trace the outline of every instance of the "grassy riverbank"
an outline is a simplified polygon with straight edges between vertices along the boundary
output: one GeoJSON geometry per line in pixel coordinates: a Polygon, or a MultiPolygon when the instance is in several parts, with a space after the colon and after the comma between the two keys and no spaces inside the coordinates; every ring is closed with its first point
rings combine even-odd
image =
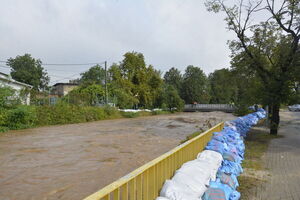
{"type": "Polygon", "coordinates": [[[38,127],[42,126],[64,124],[69,124],[87,122],[109,119],[126,118],[133,118],[137,117],[154,115],[163,114],[167,114],[171,112],[165,111],[141,112],[133,113],[120,111],[113,107],[102,107],[82,106],[78,106],[67,104],[61,103],[54,106],[28,106],[22,105],[9,109],[0,109],[0,132],[5,132],[9,130],[23,129],[27,128],[38,127]]]}

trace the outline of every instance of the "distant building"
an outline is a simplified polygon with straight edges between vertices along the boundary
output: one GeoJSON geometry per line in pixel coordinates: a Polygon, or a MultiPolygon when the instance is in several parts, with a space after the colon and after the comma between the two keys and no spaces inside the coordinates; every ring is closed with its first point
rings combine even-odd
{"type": "Polygon", "coordinates": [[[53,85],[52,92],[53,95],[57,95],[58,97],[62,97],[66,95],[71,91],[77,87],[79,85],[76,83],[55,83],[57,84],[53,85]]]}
{"type": "MultiPolygon", "coordinates": [[[[8,86],[16,90],[17,95],[19,95],[21,91],[26,89],[28,90],[32,89],[32,86],[21,82],[15,81],[17,80],[12,79],[10,75],[0,72],[0,86],[8,86]]],[[[23,95],[25,95],[24,98],[21,99],[23,104],[29,105],[30,103],[30,92],[27,93],[23,95]]]]}

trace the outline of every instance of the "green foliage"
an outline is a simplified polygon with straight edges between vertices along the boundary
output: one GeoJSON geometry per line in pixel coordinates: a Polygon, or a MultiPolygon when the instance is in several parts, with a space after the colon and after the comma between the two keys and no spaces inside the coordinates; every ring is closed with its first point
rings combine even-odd
{"type": "Polygon", "coordinates": [[[100,65],[96,65],[92,67],[87,71],[83,73],[81,73],[81,77],[79,81],[81,85],[88,85],[97,84],[104,85],[105,83],[105,69],[103,69],[100,65]]]}
{"type": "Polygon", "coordinates": [[[164,80],[166,84],[171,85],[178,91],[179,94],[182,88],[182,76],[179,70],[173,67],[174,68],[172,68],[168,71],[166,72],[164,76],[164,80]]]}
{"type": "Polygon", "coordinates": [[[0,127],[2,127],[6,125],[7,117],[7,110],[3,108],[0,107],[0,127]]]}
{"type": "Polygon", "coordinates": [[[170,114],[169,110],[168,112],[167,109],[164,110],[156,110],[152,111],[152,115],[157,115],[166,114],[170,114]]]}
{"type": "Polygon", "coordinates": [[[115,64],[111,67],[109,71],[111,79],[109,85],[109,91],[111,98],[116,99],[116,104],[121,108],[131,108],[135,107],[144,108],[151,108],[157,105],[158,103],[157,101],[160,95],[162,88],[162,80],[160,76],[160,72],[156,70],[151,66],[146,66],[143,54],[135,52],[129,52],[124,55],[124,59],[119,65],[115,64]]]}
{"type": "Polygon", "coordinates": [[[122,116],[126,118],[135,118],[140,116],[140,113],[138,112],[121,112],[122,116]]]}
{"type": "Polygon", "coordinates": [[[19,104],[20,103],[20,99],[19,98],[16,94],[16,91],[10,87],[1,87],[0,85],[0,109],[3,108],[10,108],[15,106],[19,104]]]}
{"type": "Polygon", "coordinates": [[[232,40],[229,44],[232,54],[233,62],[238,65],[233,66],[244,73],[250,73],[257,78],[258,84],[260,88],[258,95],[262,104],[269,106],[271,112],[269,116],[271,121],[270,134],[277,134],[280,120],[279,113],[280,104],[288,102],[293,94],[293,87],[297,81],[297,72],[299,72],[299,49],[300,33],[299,29],[300,13],[299,0],[291,1],[284,1],[280,4],[276,4],[275,0],[261,1],[256,1],[229,3],[225,1],[217,0],[206,0],[207,10],[215,12],[224,12],[226,15],[227,29],[233,31],[237,36],[237,40],[232,40]],[[255,15],[259,12],[265,16],[266,21],[260,21],[253,20],[255,15]],[[251,22],[256,21],[256,23],[251,22]]]}
{"type": "Polygon", "coordinates": [[[35,125],[37,119],[36,112],[35,108],[30,106],[20,105],[16,107],[16,108],[8,110],[6,118],[5,123],[4,125],[10,129],[20,129],[32,127],[35,125]]]}
{"type": "Polygon", "coordinates": [[[175,109],[178,111],[181,111],[183,109],[184,103],[184,102],[180,97],[176,89],[171,85],[165,85],[165,86],[162,97],[163,99],[163,103],[165,107],[166,107],[171,111],[175,109]]]}
{"type": "Polygon", "coordinates": [[[76,123],[94,121],[100,120],[107,119],[119,118],[121,116],[118,110],[112,107],[107,107],[109,106],[104,107],[78,106],[61,102],[53,106],[37,106],[36,108],[37,112],[38,120],[36,124],[37,126],[48,125],[63,124],[76,123]]]}
{"type": "Polygon", "coordinates": [[[229,104],[235,102],[236,98],[236,94],[238,89],[236,79],[234,75],[230,70],[226,69],[219,69],[221,70],[216,70],[212,73],[209,76],[210,91],[210,95],[211,99],[210,98],[210,103],[225,104],[229,104]]]}
{"type": "Polygon", "coordinates": [[[35,90],[43,90],[47,89],[49,81],[50,80],[47,74],[47,73],[42,66],[42,62],[38,59],[37,60],[33,58],[32,58],[30,54],[26,54],[22,56],[17,56],[16,58],[12,58],[8,59],[7,64],[7,65],[11,67],[11,74],[12,78],[16,80],[27,84],[32,85],[35,90]]]}
{"type": "Polygon", "coordinates": [[[83,85],[79,87],[74,89],[67,94],[63,99],[63,101],[77,105],[83,105],[87,106],[96,105],[104,102],[104,98],[105,92],[102,86],[94,83],[95,84],[84,86],[86,85],[83,85]]]}
{"type": "Polygon", "coordinates": [[[202,70],[200,68],[189,65],[186,69],[183,77],[182,96],[186,104],[187,103],[191,103],[195,102],[202,103],[208,103],[210,98],[208,92],[208,81],[206,76],[202,70]]]}

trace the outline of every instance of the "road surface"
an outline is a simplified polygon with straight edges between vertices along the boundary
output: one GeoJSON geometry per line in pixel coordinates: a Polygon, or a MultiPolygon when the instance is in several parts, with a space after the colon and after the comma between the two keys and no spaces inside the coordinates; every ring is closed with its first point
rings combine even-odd
{"type": "Polygon", "coordinates": [[[269,169],[268,174],[265,178],[266,183],[256,188],[255,196],[250,199],[257,200],[263,200],[267,199],[278,200],[300,200],[300,112],[281,111],[280,114],[281,118],[281,122],[279,131],[279,135],[282,135],[283,137],[271,140],[268,150],[265,156],[265,161],[267,169],[269,169]]]}

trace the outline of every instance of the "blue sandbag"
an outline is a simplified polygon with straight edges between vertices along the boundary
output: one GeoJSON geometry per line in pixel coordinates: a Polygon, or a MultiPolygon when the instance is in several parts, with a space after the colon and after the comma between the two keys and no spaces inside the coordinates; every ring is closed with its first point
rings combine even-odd
{"type": "Polygon", "coordinates": [[[222,163],[222,165],[219,170],[219,171],[229,174],[233,174],[237,176],[241,174],[243,171],[243,170],[240,164],[238,163],[233,162],[226,160],[225,159],[222,163]]]}
{"type": "Polygon", "coordinates": [[[217,188],[223,190],[225,194],[225,200],[229,200],[230,197],[232,192],[234,191],[227,185],[219,182],[217,182],[211,181],[209,187],[210,188],[217,188]]]}
{"type": "Polygon", "coordinates": [[[210,150],[218,152],[221,154],[223,154],[225,146],[227,146],[226,144],[216,140],[212,139],[209,143],[208,141],[207,147],[206,145],[205,150],[210,150]]]}
{"type": "Polygon", "coordinates": [[[224,191],[222,189],[218,188],[214,188],[210,187],[211,188],[208,188],[206,192],[204,194],[201,199],[204,200],[226,200],[226,196],[224,191]]]}
{"type": "Polygon", "coordinates": [[[217,175],[217,181],[218,179],[221,183],[226,184],[232,188],[234,190],[239,186],[237,178],[234,174],[227,174],[223,172],[221,172],[219,171],[217,175]]]}
{"type": "Polygon", "coordinates": [[[241,194],[237,191],[236,190],[232,192],[230,196],[229,200],[239,200],[241,196],[241,194]]]}
{"type": "Polygon", "coordinates": [[[252,126],[257,124],[259,120],[266,117],[266,112],[262,109],[258,109],[258,111],[236,119],[229,122],[227,127],[226,125],[222,131],[213,133],[212,139],[207,145],[205,149],[216,151],[222,154],[223,158],[224,159],[220,168],[219,167],[217,178],[215,182],[210,182],[209,188],[202,198],[206,200],[220,200],[224,199],[229,200],[236,200],[240,199],[240,193],[236,189],[238,186],[237,176],[244,171],[241,166],[241,162],[244,158],[245,146],[243,139],[247,134],[252,126]]]}

